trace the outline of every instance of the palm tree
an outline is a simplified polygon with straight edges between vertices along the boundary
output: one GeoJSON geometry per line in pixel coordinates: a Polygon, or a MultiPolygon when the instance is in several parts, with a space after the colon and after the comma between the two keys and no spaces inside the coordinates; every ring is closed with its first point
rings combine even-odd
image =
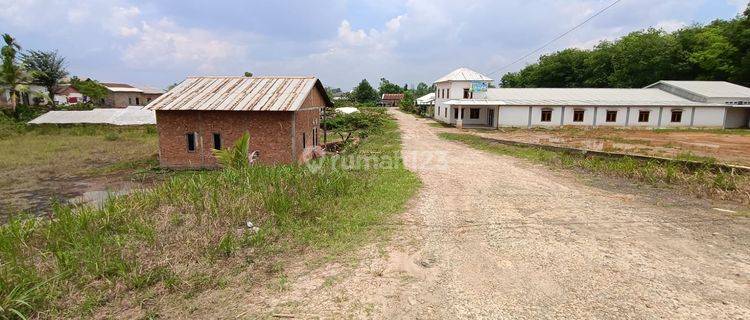
{"type": "Polygon", "coordinates": [[[55,106],[54,95],[55,89],[61,81],[68,73],[65,67],[65,60],[62,56],[58,55],[57,51],[42,51],[30,50],[29,52],[22,55],[23,66],[29,71],[33,83],[45,87],[48,92],[49,99],[53,109],[55,106]]]}
{"type": "Polygon", "coordinates": [[[17,101],[16,87],[20,84],[23,74],[20,67],[16,62],[16,55],[21,48],[17,41],[10,35],[6,33],[2,35],[3,40],[5,44],[0,51],[0,55],[2,56],[2,69],[0,69],[0,84],[3,84],[9,87],[10,99],[10,104],[15,112],[17,101]]]}

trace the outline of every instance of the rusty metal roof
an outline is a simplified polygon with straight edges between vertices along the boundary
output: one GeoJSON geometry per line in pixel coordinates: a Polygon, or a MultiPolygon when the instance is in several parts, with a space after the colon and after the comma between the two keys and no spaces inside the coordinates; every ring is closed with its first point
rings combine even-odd
{"type": "Polygon", "coordinates": [[[404,98],[404,94],[383,94],[381,100],[400,100],[404,98]]]}
{"type": "Polygon", "coordinates": [[[221,77],[190,77],[175,87],[148,104],[147,108],[154,110],[206,110],[229,111],[297,111],[313,88],[319,88],[327,106],[332,106],[319,80],[314,77],[235,77],[223,76],[221,77]]]}

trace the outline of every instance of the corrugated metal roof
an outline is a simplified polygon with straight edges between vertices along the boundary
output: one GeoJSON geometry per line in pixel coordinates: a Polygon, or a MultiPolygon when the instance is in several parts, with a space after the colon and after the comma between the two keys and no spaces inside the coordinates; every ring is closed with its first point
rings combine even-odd
{"type": "Polygon", "coordinates": [[[750,98],[750,88],[724,81],[683,81],[663,80],[649,86],[647,87],[652,87],[660,83],[685,90],[689,92],[709,98],[750,98]]]}
{"type": "Polygon", "coordinates": [[[400,100],[404,98],[404,94],[383,94],[381,98],[383,100],[400,100]]]}
{"type": "Polygon", "coordinates": [[[487,90],[487,100],[499,100],[508,105],[591,105],[620,106],[694,106],[718,105],[691,101],[687,99],[674,95],[662,90],[653,88],[637,89],[586,88],[492,88],[487,90]]]}
{"type": "MultiPolygon", "coordinates": [[[[151,102],[147,107],[153,110],[212,110],[235,111],[294,111],[300,108],[305,99],[315,86],[323,88],[317,78],[313,77],[189,77],[174,88],[151,102]]],[[[322,92],[327,105],[332,105],[322,92]]]]}
{"type": "Polygon", "coordinates": [[[142,92],[142,90],[140,89],[127,84],[117,83],[110,83],[102,82],[104,83],[99,83],[110,91],[115,92],[142,92]]]}
{"type": "Polygon", "coordinates": [[[434,103],[435,97],[435,93],[429,93],[416,99],[417,104],[430,104],[434,103]]]}
{"type": "Polygon", "coordinates": [[[463,67],[457,69],[435,81],[434,83],[437,83],[449,81],[492,81],[492,79],[480,73],[470,69],[463,67]]]}
{"type": "Polygon", "coordinates": [[[83,123],[90,124],[136,125],[156,124],[155,112],[151,110],[147,110],[139,106],[131,106],[126,108],[101,108],[84,111],[50,111],[30,121],[29,124],[79,124],[83,123]]]}

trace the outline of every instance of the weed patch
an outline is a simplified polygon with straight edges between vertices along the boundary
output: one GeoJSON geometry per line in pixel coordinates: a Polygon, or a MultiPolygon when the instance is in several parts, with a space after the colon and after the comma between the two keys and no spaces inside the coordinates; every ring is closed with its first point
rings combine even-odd
{"type": "Polygon", "coordinates": [[[471,134],[439,133],[441,138],[464,143],[474,148],[498,154],[507,155],[543,163],[554,167],[570,169],[579,169],[598,174],[633,179],[646,182],[658,186],[675,186],[685,188],[700,197],[706,196],[743,203],[750,203],[750,177],[734,172],[716,171],[709,165],[716,161],[711,158],[698,157],[687,154],[683,155],[683,159],[704,163],[705,166],[690,166],[675,162],[669,162],[650,160],[644,160],[628,157],[615,158],[595,155],[589,155],[552,151],[534,147],[513,146],[497,143],[471,134]]]}

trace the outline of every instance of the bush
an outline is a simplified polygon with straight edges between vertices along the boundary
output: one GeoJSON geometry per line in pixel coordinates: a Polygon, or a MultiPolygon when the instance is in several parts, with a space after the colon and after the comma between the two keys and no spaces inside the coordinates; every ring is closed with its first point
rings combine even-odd
{"type": "Polygon", "coordinates": [[[382,127],[387,120],[387,116],[384,108],[376,107],[360,107],[358,112],[347,114],[343,114],[337,113],[323,121],[323,125],[326,129],[339,135],[342,140],[342,144],[346,145],[350,142],[350,138],[355,134],[361,138],[368,136],[372,131],[377,130],[382,127]]]}

